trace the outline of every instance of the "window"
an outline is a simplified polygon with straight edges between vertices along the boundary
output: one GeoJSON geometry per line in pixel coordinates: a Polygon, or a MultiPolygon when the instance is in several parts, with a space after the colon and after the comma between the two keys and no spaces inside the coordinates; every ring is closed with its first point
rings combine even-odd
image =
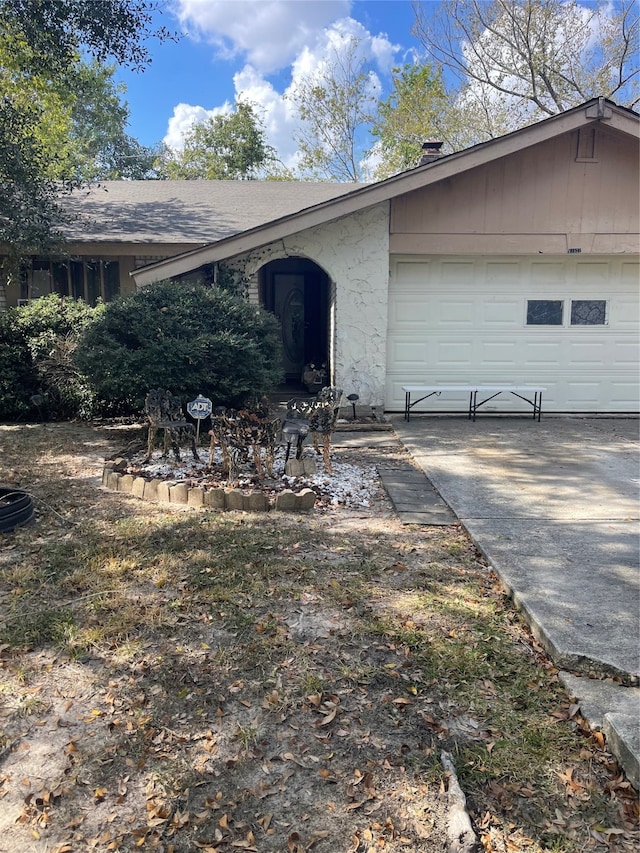
{"type": "Polygon", "coordinates": [[[571,307],[571,325],[606,325],[606,300],[572,300],[571,307]]]}
{"type": "Polygon", "coordinates": [[[561,326],[563,321],[563,300],[527,300],[527,312],[526,325],[542,325],[561,326]]]}
{"type": "Polygon", "coordinates": [[[51,266],[53,282],[53,290],[61,296],[69,296],[69,277],[67,265],[65,262],[52,262],[51,266]]]}
{"type": "Polygon", "coordinates": [[[105,301],[111,301],[119,294],[120,288],[119,265],[118,261],[102,261],[103,273],[103,297],[105,301]]]}
{"type": "Polygon", "coordinates": [[[64,260],[53,260],[36,257],[32,259],[31,268],[25,268],[25,277],[21,287],[21,298],[28,300],[54,292],[60,295],[83,299],[94,306],[99,298],[109,302],[120,293],[120,279],[119,264],[117,260],[84,259],[64,260]]]}

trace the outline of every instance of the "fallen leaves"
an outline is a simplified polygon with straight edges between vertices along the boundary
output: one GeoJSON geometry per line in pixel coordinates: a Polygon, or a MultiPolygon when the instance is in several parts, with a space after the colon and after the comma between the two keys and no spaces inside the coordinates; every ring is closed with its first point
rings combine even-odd
{"type": "Polygon", "coordinates": [[[9,727],[0,785],[3,813],[17,802],[18,823],[9,828],[12,853],[39,846],[60,853],[122,850],[287,853],[390,853],[439,847],[446,823],[433,755],[444,746],[460,757],[461,785],[469,789],[486,852],[540,851],[550,836],[573,850],[627,852],[637,826],[637,797],[604,748],[602,735],[583,728],[578,708],[559,690],[552,665],[519,622],[496,581],[460,529],[413,529],[340,511],[296,519],[190,513],[96,491],[88,475],[75,479],[53,453],[46,464],[59,508],[76,522],[71,540],[64,526],[20,531],[12,541],[0,580],[0,606],[50,610],[62,602],[74,615],[64,634],[31,640],[23,647],[0,643],[0,689],[23,700],[23,715],[0,713],[9,727]],[[55,773],[41,759],[40,742],[59,737],[55,773]],[[30,760],[42,777],[25,769],[30,760]]]}

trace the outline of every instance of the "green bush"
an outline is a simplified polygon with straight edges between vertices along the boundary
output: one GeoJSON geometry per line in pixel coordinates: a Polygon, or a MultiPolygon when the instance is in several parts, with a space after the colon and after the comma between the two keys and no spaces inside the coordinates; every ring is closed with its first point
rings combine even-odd
{"type": "Polygon", "coordinates": [[[79,336],[96,311],[82,301],[64,298],[51,294],[0,314],[0,419],[13,420],[44,415],[49,418],[68,418],[88,414],[90,410],[89,389],[74,363],[73,356],[79,336]],[[35,405],[31,398],[40,394],[41,404],[35,405]]]}
{"type": "Polygon", "coordinates": [[[74,360],[76,346],[84,330],[102,308],[93,308],[83,301],[51,294],[32,301],[14,310],[15,324],[29,347],[37,391],[44,397],[44,410],[48,418],[61,419],[90,415],[91,410],[90,391],[74,360]]]}
{"type": "Polygon", "coordinates": [[[16,309],[11,309],[0,314],[0,421],[12,421],[28,418],[35,408],[30,398],[39,391],[29,346],[16,321],[16,309]]]}
{"type": "Polygon", "coordinates": [[[157,387],[167,388],[186,401],[201,393],[211,398],[215,405],[236,406],[271,391],[282,378],[279,326],[275,318],[261,309],[216,288],[165,281],[143,288],[132,295],[107,304],[102,314],[87,327],[76,354],[76,359],[103,411],[113,414],[124,414],[141,410],[148,390],[157,387]]]}

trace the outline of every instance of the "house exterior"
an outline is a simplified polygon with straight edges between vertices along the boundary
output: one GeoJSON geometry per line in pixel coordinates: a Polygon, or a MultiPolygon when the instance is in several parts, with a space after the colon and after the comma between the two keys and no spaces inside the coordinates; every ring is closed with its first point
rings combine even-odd
{"type": "Polygon", "coordinates": [[[107,302],[117,295],[131,293],[136,286],[131,274],[136,268],[201,247],[280,216],[286,215],[350,191],[355,185],[330,183],[203,181],[108,181],[77,191],[61,200],[71,220],[63,235],[64,241],[59,255],[42,257],[34,256],[25,264],[20,281],[3,282],[0,272],[0,310],[52,292],[84,299],[93,305],[99,296],[107,302]]]}
{"type": "MultiPolygon", "coordinates": [[[[400,412],[404,406],[403,384],[529,384],[545,386],[544,412],[636,413],[639,409],[640,273],[639,116],[604,99],[597,99],[501,138],[431,162],[376,184],[367,186],[132,273],[138,286],[222,261],[241,270],[253,300],[274,311],[282,319],[287,371],[293,373],[305,359],[327,361],[332,382],[359,395],[361,402],[400,412]]],[[[451,408],[452,400],[444,395],[429,402],[433,410],[451,408]]],[[[519,401],[500,398],[500,410],[519,401]]]]}
{"type": "MultiPolygon", "coordinates": [[[[235,270],[251,300],[276,313],[282,324],[286,374],[293,380],[308,362],[326,362],[331,382],[360,397],[360,402],[398,412],[404,408],[404,384],[528,384],[545,386],[544,411],[562,413],[635,413],[639,411],[640,272],[639,115],[598,97],[564,113],[489,142],[435,160],[373,185],[344,187],[341,193],[313,199],[309,185],[300,184],[304,205],[257,210],[252,224],[246,216],[215,222],[216,237],[206,242],[207,213],[203,210],[180,230],[185,242],[179,254],[156,241],[157,254],[167,256],[150,264],[149,239],[162,228],[160,208],[139,233],[138,261],[128,264],[136,288],[164,278],[207,277],[213,281],[223,268],[235,270]]],[[[429,410],[444,411],[455,407],[450,395],[430,399],[429,410]]],[[[239,193],[286,193],[280,183],[265,191],[248,181],[239,193]]],[[[519,407],[517,398],[500,397],[500,411],[519,407]]],[[[116,212],[110,237],[126,231],[116,212]]],[[[235,197],[238,210],[250,196],[235,197]]]]}

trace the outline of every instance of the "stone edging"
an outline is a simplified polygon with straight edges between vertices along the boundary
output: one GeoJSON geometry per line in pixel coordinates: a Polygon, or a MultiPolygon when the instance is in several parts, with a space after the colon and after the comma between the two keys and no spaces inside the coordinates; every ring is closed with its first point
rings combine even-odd
{"type": "Polygon", "coordinates": [[[305,488],[298,494],[287,488],[272,498],[259,491],[245,493],[239,489],[188,487],[186,483],[177,481],[162,481],[114,471],[114,463],[107,462],[103,468],[102,485],[110,490],[130,494],[141,499],[186,505],[196,508],[203,508],[219,510],[241,510],[258,512],[274,510],[296,512],[313,510],[317,495],[311,488],[305,488]]]}

